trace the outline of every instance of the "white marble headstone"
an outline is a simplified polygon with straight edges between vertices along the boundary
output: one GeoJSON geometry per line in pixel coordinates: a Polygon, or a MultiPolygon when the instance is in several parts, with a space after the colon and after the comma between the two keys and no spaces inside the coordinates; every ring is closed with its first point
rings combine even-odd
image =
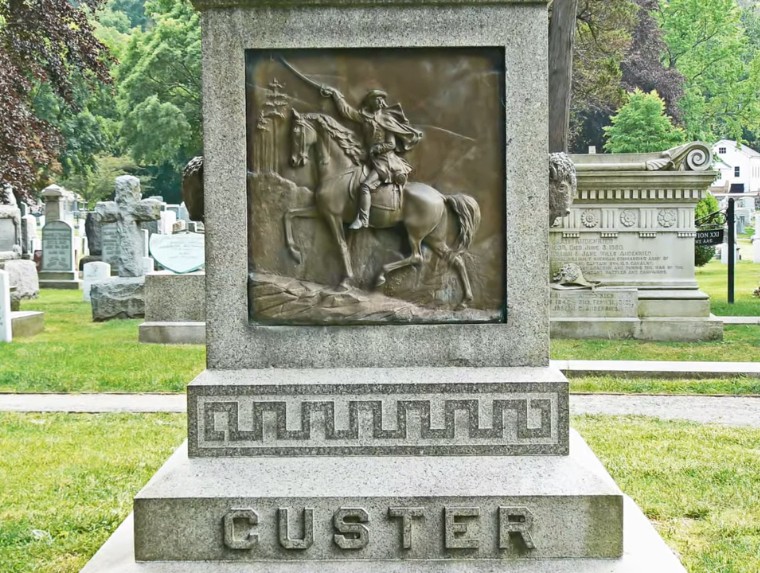
{"type": "Polygon", "coordinates": [[[9,275],[5,270],[0,270],[0,342],[11,342],[12,338],[12,330],[10,304],[10,280],[9,275]]]}
{"type": "Polygon", "coordinates": [[[178,274],[185,274],[201,269],[205,263],[205,237],[201,234],[186,233],[177,235],[152,235],[150,245],[151,253],[156,262],[168,270],[178,274]]]}
{"type": "Polygon", "coordinates": [[[162,234],[169,235],[173,234],[173,228],[174,224],[177,220],[177,216],[175,212],[166,210],[161,212],[160,227],[160,233],[162,234]]]}
{"type": "Polygon", "coordinates": [[[91,287],[94,282],[97,282],[110,279],[111,275],[111,265],[103,262],[93,262],[83,265],[83,281],[82,285],[83,291],[83,300],[87,302],[91,300],[90,295],[91,287]]]}

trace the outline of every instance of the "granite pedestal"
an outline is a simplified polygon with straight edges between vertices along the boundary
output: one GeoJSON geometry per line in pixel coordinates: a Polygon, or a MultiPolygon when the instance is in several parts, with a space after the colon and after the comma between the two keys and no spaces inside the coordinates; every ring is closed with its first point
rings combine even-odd
{"type": "Polygon", "coordinates": [[[146,274],[145,291],[145,322],[139,326],[139,341],[143,343],[170,344],[205,344],[206,338],[205,309],[205,273],[200,272],[180,274],[165,271],[146,274]]]}

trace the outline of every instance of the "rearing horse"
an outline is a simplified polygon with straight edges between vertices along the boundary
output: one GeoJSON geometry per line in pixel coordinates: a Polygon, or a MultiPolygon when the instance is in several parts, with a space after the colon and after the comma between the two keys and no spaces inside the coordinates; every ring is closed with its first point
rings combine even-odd
{"type": "MultiPolygon", "coordinates": [[[[348,289],[353,279],[353,269],[344,226],[354,220],[357,209],[356,191],[362,178],[362,150],[353,133],[330,116],[318,113],[300,114],[293,108],[292,113],[291,152],[292,167],[304,167],[310,158],[312,149],[316,146],[316,159],[318,167],[318,179],[314,196],[314,206],[289,210],[284,215],[286,242],[291,255],[300,263],[302,259],[293,239],[292,220],[298,217],[321,218],[325,220],[338,245],[344,270],[344,278],[340,286],[348,289]]],[[[469,248],[482,218],[479,207],[474,198],[463,194],[445,195],[424,183],[408,182],[404,190],[402,199],[394,210],[372,207],[369,218],[370,228],[384,229],[404,224],[411,249],[410,257],[384,265],[375,282],[376,288],[384,284],[388,273],[409,266],[421,266],[424,261],[421,250],[422,243],[426,244],[434,253],[457,271],[463,288],[463,299],[457,308],[466,308],[473,298],[467,270],[461,254],[469,248]],[[458,233],[453,245],[449,246],[446,239],[449,226],[458,224],[458,233]]]]}

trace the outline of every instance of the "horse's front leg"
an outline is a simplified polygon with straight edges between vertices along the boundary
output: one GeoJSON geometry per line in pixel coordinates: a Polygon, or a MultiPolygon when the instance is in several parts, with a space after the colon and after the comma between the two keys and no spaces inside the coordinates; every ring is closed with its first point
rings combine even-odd
{"type": "Polygon", "coordinates": [[[284,215],[284,223],[286,244],[291,255],[299,264],[302,262],[302,256],[296,245],[293,237],[292,222],[294,218],[315,218],[319,216],[316,206],[308,206],[310,207],[299,208],[288,210],[284,215]]]}
{"type": "Polygon", "coordinates": [[[326,220],[331,231],[338,245],[344,270],[344,277],[340,284],[341,288],[346,290],[350,288],[354,277],[353,272],[351,258],[345,235],[342,218],[339,216],[329,215],[326,220]]]}

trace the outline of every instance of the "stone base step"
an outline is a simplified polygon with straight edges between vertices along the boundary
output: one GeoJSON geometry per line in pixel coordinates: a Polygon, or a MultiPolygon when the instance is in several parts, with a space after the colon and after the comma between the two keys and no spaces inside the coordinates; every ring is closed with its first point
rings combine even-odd
{"type": "Polygon", "coordinates": [[[206,326],[205,322],[146,322],[139,326],[139,342],[153,344],[206,344],[206,326]]]}
{"type": "Polygon", "coordinates": [[[11,312],[12,338],[30,337],[34,336],[44,330],[44,313],[36,311],[18,311],[11,312]]]}
{"type": "Polygon", "coordinates": [[[719,340],[723,340],[723,323],[721,319],[711,316],[702,318],[576,318],[567,319],[552,318],[550,322],[550,337],[556,339],[632,339],[658,341],[674,341],[689,342],[719,340]]]}
{"type": "Polygon", "coordinates": [[[81,290],[82,286],[81,281],[77,280],[39,280],[40,289],[74,290],[81,290]]]}
{"type": "Polygon", "coordinates": [[[334,457],[205,459],[189,458],[183,446],[135,498],[135,550],[138,561],[264,561],[368,559],[385,560],[489,559],[616,558],[622,554],[622,493],[580,437],[574,433],[570,456],[455,457],[441,456],[403,457],[334,457]]]}
{"type": "Polygon", "coordinates": [[[82,573],[235,573],[356,572],[482,573],[491,572],[540,573],[685,573],[682,566],[633,502],[624,497],[583,440],[573,432],[569,457],[461,458],[325,458],[188,459],[181,447],[136,498],[135,510],[84,569],[82,573]]]}

